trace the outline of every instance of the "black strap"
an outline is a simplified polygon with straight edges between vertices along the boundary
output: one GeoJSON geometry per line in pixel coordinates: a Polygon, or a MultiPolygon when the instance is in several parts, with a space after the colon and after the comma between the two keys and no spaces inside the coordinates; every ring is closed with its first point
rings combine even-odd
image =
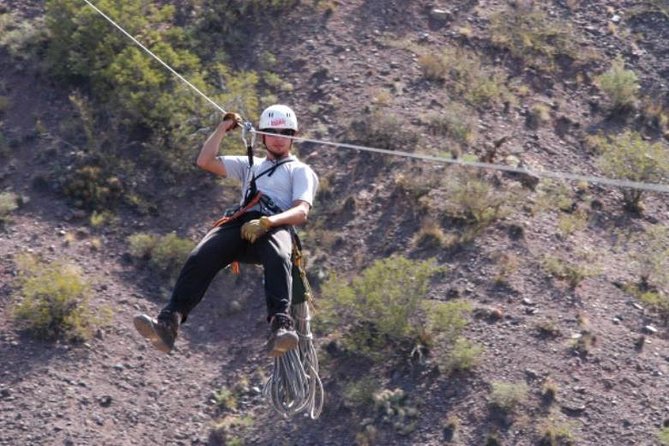
{"type": "MultiPolygon", "coordinates": [[[[284,160],[277,163],[271,167],[263,171],[257,175],[253,175],[250,181],[249,187],[244,201],[244,205],[248,204],[250,201],[258,192],[256,184],[256,180],[261,177],[265,175],[271,177],[278,167],[285,164],[295,161],[294,157],[284,160]]],[[[253,159],[252,150],[249,150],[249,161],[251,172],[252,172],[253,163],[253,159]]]]}

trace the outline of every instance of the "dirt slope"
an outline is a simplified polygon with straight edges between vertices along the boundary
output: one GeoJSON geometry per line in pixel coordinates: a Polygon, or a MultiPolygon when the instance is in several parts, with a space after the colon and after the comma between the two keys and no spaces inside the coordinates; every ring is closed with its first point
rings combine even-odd
{"type": "MultiPolygon", "coordinates": [[[[378,422],[374,444],[415,445],[446,445],[445,420],[454,415],[461,421],[454,444],[469,445],[498,444],[511,445],[539,444],[537,431],[547,419],[570,430],[578,445],[658,445],[657,432],[669,423],[669,335],[666,324],[614,284],[633,279],[626,255],[615,250],[615,230],[634,230],[669,222],[669,199],[649,193],[643,218],[632,217],[621,209],[619,191],[593,186],[587,192],[601,205],[592,209],[586,230],[564,237],[558,233],[559,209],[535,215],[522,208],[490,227],[472,243],[455,249],[419,248],[411,241],[425,216],[398,187],[396,175],[450,175],[449,168],[306,144],[299,151],[331,185],[308,224],[329,229],[337,241],[309,246],[313,269],[351,274],[379,258],[398,252],[417,258],[435,257],[450,270],[432,286],[430,297],[443,300],[455,296],[471,298],[477,310],[466,334],[485,348],[484,360],[471,374],[444,376],[429,365],[374,365],[323,352],[323,377],[328,397],[322,418],[283,420],[271,411],[259,393],[270,364],[262,350],[266,330],[260,273],[245,266],[241,280],[222,273],[184,327],[176,352],[167,356],[149,349],[132,328],[131,317],[139,311],[154,312],[164,303],[165,284],[128,258],[126,237],[147,228],[199,239],[209,223],[236,195],[211,181],[193,180],[180,197],[158,196],[159,214],[150,218],[122,213],[119,224],[101,229],[90,228],[87,216],[73,210],[52,185],[33,181],[50,161],[40,150],[52,142],[48,134],[35,135],[35,116],[54,133],[63,113],[71,113],[66,95],[28,65],[18,63],[0,49],[0,84],[11,105],[1,118],[3,134],[18,142],[0,166],[0,187],[29,198],[0,233],[0,445],[161,445],[226,444],[211,432],[223,415],[252,419],[251,426],[232,428],[227,442],[236,436],[253,445],[352,445],[371,413],[361,413],[346,403],[342,388],[349,377],[379,376],[387,388],[402,387],[420,414],[414,431],[402,436],[390,424],[378,422]],[[112,307],[113,321],[84,346],[36,342],[16,331],[9,314],[15,287],[16,255],[28,250],[50,259],[65,258],[81,266],[93,283],[95,308],[112,307]],[[599,271],[572,289],[548,276],[540,263],[548,253],[584,258],[599,271]],[[530,393],[515,417],[500,417],[487,406],[492,381],[526,382],[530,393]],[[235,387],[244,379],[237,409],[223,412],[214,402],[214,393],[224,386],[235,387]],[[519,262],[502,287],[494,282],[500,254],[512,254],[519,262]],[[595,340],[585,355],[574,354],[573,344],[587,325],[595,340]],[[549,376],[557,385],[558,400],[548,405],[541,395],[542,385],[549,376]],[[556,337],[541,336],[537,327],[555,326],[556,337]]],[[[517,61],[488,41],[489,16],[506,4],[493,1],[450,2],[357,0],[333,3],[334,8],[316,13],[305,7],[296,8],[286,26],[258,36],[244,51],[276,53],[282,78],[295,88],[279,98],[295,106],[311,136],[331,140],[347,139],[350,124],[382,101],[384,109],[426,136],[416,153],[448,153],[441,139],[428,133],[425,113],[447,109],[452,99],[446,89],[424,80],[413,44],[431,48],[460,44],[512,73],[517,61]],[[435,19],[434,8],[448,9],[444,19],[435,19]],[[472,30],[467,39],[457,30],[465,25],[472,30]]],[[[598,174],[593,158],[582,145],[584,133],[636,124],[634,118],[623,124],[607,119],[604,109],[591,105],[599,93],[589,78],[580,82],[565,74],[529,71],[519,76],[530,90],[517,104],[472,110],[479,136],[467,151],[480,156],[486,146],[504,136],[512,136],[497,160],[514,153],[530,166],[598,174]],[[551,122],[536,129],[526,126],[528,109],[537,102],[550,104],[551,122]]],[[[632,14],[637,2],[547,2],[548,12],[571,22],[587,46],[610,58],[621,54],[640,77],[643,93],[657,98],[669,109],[669,18],[661,13],[632,14]]],[[[0,7],[38,14],[41,5],[0,0],[0,7]]],[[[591,75],[609,67],[605,60],[593,63],[591,75]]],[[[506,185],[514,181],[501,174],[487,173],[506,185]]]]}

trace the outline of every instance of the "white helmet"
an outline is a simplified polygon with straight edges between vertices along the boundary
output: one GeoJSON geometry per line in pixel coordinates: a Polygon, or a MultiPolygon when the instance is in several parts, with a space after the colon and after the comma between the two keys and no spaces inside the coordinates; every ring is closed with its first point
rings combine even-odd
{"type": "Polygon", "coordinates": [[[270,106],[263,111],[260,117],[259,124],[259,130],[262,130],[270,128],[279,129],[291,129],[297,132],[298,128],[297,118],[293,110],[287,106],[278,104],[270,106]]]}

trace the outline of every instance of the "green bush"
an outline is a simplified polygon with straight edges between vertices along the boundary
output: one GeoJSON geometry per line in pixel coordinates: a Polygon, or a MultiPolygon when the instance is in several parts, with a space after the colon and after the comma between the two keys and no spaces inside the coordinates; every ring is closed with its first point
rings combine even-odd
{"type": "Polygon", "coordinates": [[[378,392],[381,387],[381,385],[375,377],[362,377],[364,378],[354,381],[348,381],[343,391],[343,395],[346,406],[354,408],[370,406],[374,401],[374,395],[378,392]]]}
{"type": "Polygon", "coordinates": [[[439,55],[427,54],[420,57],[419,61],[425,77],[429,80],[444,82],[447,88],[455,94],[463,97],[472,105],[478,106],[483,105],[490,106],[508,101],[512,102],[516,99],[506,86],[506,77],[503,71],[493,67],[486,67],[482,64],[478,55],[470,51],[459,48],[446,47],[439,55]]]}
{"type": "Polygon", "coordinates": [[[480,362],[484,350],[483,347],[467,339],[461,337],[456,339],[446,357],[445,360],[440,362],[439,366],[445,373],[457,372],[455,371],[462,372],[468,371],[477,366],[480,362]]]}
{"type": "MultiPolygon", "coordinates": [[[[77,87],[90,94],[90,107],[95,114],[87,121],[95,123],[96,139],[109,139],[107,145],[114,151],[128,139],[137,139],[145,143],[137,155],[144,158],[143,165],[159,166],[163,176],[184,173],[193,166],[185,160],[193,158],[192,147],[201,141],[200,129],[214,123],[220,118],[203,99],[119,32],[92,9],[74,0],[48,0],[46,6],[46,23],[49,33],[46,62],[49,74],[59,79],[67,85],[77,87]]],[[[135,36],[164,61],[219,104],[229,105],[254,120],[259,103],[256,90],[257,74],[244,72],[234,73],[218,59],[203,61],[193,49],[203,47],[189,34],[188,27],[175,24],[176,8],[170,5],[157,6],[145,0],[130,0],[122,2],[102,0],[95,4],[109,16],[123,25],[129,33],[135,36]],[[218,91],[212,92],[206,85],[218,85],[218,91]]],[[[221,47],[218,42],[211,47],[221,47]]]]}
{"type": "Polygon", "coordinates": [[[463,299],[457,299],[444,302],[432,300],[425,302],[425,310],[427,314],[427,322],[426,327],[428,332],[433,334],[440,340],[444,340],[450,345],[458,338],[468,323],[468,318],[472,311],[471,303],[463,299]]]}
{"type": "Polygon", "coordinates": [[[491,384],[491,392],[489,398],[489,403],[493,406],[505,412],[511,412],[517,407],[522,404],[527,400],[529,389],[527,385],[523,382],[516,382],[512,383],[496,381],[491,384]]]}
{"type": "Polygon", "coordinates": [[[455,103],[444,110],[430,114],[427,118],[429,127],[431,131],[440,136],[447,136],[463,146],[469,146],[475,141],[477,130],[477,120],[467,108],[459,104],[455,103]]]}
{"type": "Polygon", "coordinates": [[[612,67],[606,72],[596,77],[595,80],[596,85],[606,94],[610,101],[614,110],[619,110],[633,106],[637,100],[637,95],[639,88],[638,79],[634,71],[626,70],[623,58],[619,57],[612,62],[612,67]]]}
{"type": "MultiPolygon", "coordinates": [[[[639,182],[664,183],[669,177],[669,148],[660,142],[652,143],[643,139],[638,132],[627,131],[607,140],[599,140],[599,147],[602,154],[599,159],[599,165],[605,174],[614,178],[639,182]]],[[[621,187],[625,206],[629,210],[635,212],[642,212],[641,201],[643,190],[621,187]]]]}
{"type": "Polygon", "coordinates": [[[46,38],[46,33],[42,17],[30,18],[21,16],[19,13],[8,13],[0,14],[0,47],[4,47],[10,55],[16,59],[25,60],[33,57],[37,57],[41,47],[46,38]]]}
{"type": "Polygon", "coordinates": [[[50,340],[60,338],[73,341],[82,341],[90,338],[93,327],[101,321],[94,315],[89,305],[89,286],[78,267],[64,262],[43,263],[30,256],[20,256],[17,260],[20,272],[18,280],[19,286],[15,294],[17,303],[13,309],[13,316],[19,326],[38,338],[50,340]]]}
{"type": "Polygon", "coordinates": [[[634,234],[630,242],[631,254],[634,268],[640,279],[640,283],[650,286],[653,285],[669,289],[669,227],[664,225],[655,225],[650,227],[643,232],[634,234]]]}
{"type": "Polygon", "coordinates": [[[469,171],[462,169],[455,169],[444,177],[442,187],[438,194],[443,194],[443,198],[433,198],[432,202],[436,208],[444,212],[450,218],[461,221],[469,226],[470,232],[467,238],[472,238],[494,222],[508,215],[515,202],[520,199],[522,194],[512,194],[494,187],[484,179],[476,176],[469,171]]]}
{"type": "Polygon", "coordinates": [[[421,303],[427,294],[429,280],[439,269],[433,260],[423,261],[414,261],[398,256],[376,261],[350,282],[333,277],[325,282],[322,289],[322,306],[318,317],[326,324],[336,324],[343,328],[345,346],[364,354],[371,354],[380,350],[393,340],[414,339],[419,336],[425,317],[422,310],[421,303]]]}
{"type": "Polygon", "coordinates": [[[0,116],[1,116],[6,113],[6,112],[9,108],[11,104],[9,98],[3,95],[0,95],[0,116]]]}
{"type": "Polygon", "coordinates": [[[542,266],[549,274],[558,279],[566,281],[570,289],[573,290],[585,279],[592,276],[595,272],[594,268],[590,265],[576,261],[564,260],[558,257],[547,255],[543,258],[542,266]]]}
{"type": "Polygon", "coordinates": [[[97,210],[104,210],[115,206],[123,194],[124,188],[119,178],[108,173],[105,168],[95,165],[85,165],[73,171],[65,177],[63,188],[65,195],[72,199],[76,207],[97,210]]]}
{"type": "Polygon", "coordinates": [[[11,192],[2,192],[0,195],[0,225],[1,225],[7,222],[11,213],[18,208],[18,197],[15,193],[11,192]]]}
{"type": "Polygon", "coordinates": [[[669,427],[663,427],[658,433],[658,439],[661,445],[664,446],[669,446],[669,427]]]}
{"type": "Polygon", "coordinates": [[[137,258],[147,261],[149,266],[156,271],[168,277],[174,277],[178,272],[189,254],[195,245],[191,240],[178,237],[176,234],[172,233],[162,236],[152,234],[140,233],[129,236],[128,241],[131,255],[137,258]]]}
{"type": "Polygon", "coordinates": [[[538,427],[537,432],[539,436],[539,446],[569,446],[574,444],[575,437],[572,432],[573,424],[558,421],[552,418],[542,421],[538,427]]]}
{"type": "Polygon", "coordinates": [[[389,150],[398,150],[410,152],[414,151],[416,146],[420,140],[418,133],[407,129],[407,125],[400,116],[393,115],[381,110],[374,110],[362,119],[353,121],[349,130],[350,138],[357,143],[368,146],[389,150]]]}
{"type": "Polygon", "coordinates": [[[569,24],[553,16],[549,16],[543,11],[528,3],[529,6],[518,5],[496,14],[491,17],[490,27],[491,39],[494,44],[506,49],[515,57],[522,60],[531,67],[546,70],[555,70],[555,59],[561,55],[566,55],[574,59],[582,58],[586,55],[579,53],[577,45],[578,41],[577,34],[569,24]]]}
{"type": "Polygon", "coordinates": [[[392,424],[393,428],[401,435],[408,435],[416,429],[419,412],[417,408],[409,405],[409,401],[408,396],[405,391],[399,388],[391,389],[382,389],[374,394],[373,398],[376,410],[380,415],[383,422],[392,424]]]}

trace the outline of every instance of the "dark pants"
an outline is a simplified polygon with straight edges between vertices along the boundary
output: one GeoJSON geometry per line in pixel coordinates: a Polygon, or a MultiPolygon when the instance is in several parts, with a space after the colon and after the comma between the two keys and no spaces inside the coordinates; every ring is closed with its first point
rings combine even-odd
{"type": "Polygon", "coordinates": [[[240,230],[243,223],[261,216],[258,212],[250,212],[232,222],[211,230],[191,252],[180,273],[168,304],[161,312],[161,316],[177,311],[182,317],[182,323],[186,320],[188,315],[201,300],[214,277],[222,269],[234,261],[245,263],[263,264],[264,269],[264,283],[268,316],[270,317],[277,313],[289,313],[292,288],[291,262],[292,242],[290,233],[287,227],[274,228],[252,244],[241,238],[240,230]]]}

